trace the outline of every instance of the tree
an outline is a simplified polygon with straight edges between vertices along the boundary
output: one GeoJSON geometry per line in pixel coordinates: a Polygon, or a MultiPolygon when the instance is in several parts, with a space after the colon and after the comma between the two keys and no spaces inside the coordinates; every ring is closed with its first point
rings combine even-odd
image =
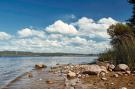
{"type": "Polygon", "coordinates": [[[134,33],[135,31],[135,0],[128,0],[129,3],[133,5],[133,9],[132,14],[133,14],[129,20],[129,24],[133,29],[134,33]]]}

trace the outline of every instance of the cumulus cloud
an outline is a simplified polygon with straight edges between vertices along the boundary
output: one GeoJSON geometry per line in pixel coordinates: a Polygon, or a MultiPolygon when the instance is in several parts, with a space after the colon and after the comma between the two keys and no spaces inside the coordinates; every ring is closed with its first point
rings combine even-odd
{"type": "Polygon", "coordinates": [[[70,25],[66,23],[62,22],[64,21],[59,20],[57,21],[53,24],[49,26],[45,29],[46,31],[55,33],[68,34],[77,34],[78,32],[76,28],[72,25],[70,25]]]}
{"type": "Polygon", "coordinates": [[[7,40],[11,38],[12,36],[9,34],[5,32],[0,32],[0,40],[7,40]]]}
{"type": "Polygon", "coordinates": [[[95,20],[85,17],[83,17],[76,22],[77,23],[72,23],[73,25],[78,27],[79,31],[81,34],[91,36],[89,37],[104,39],[105,40],[106,39],[107,41],[110,36],[107,34],[107,29],[108,29],[110,25],[118,23],[117,21],[109,17],[110,18],[103,18],[98,21],[93,21],[95,20]]]}
{"type": "Polygon", "coordinates": [[[14,34],[13,37],[11,35],[4,32],[0,32],[0,50],[19,51],[23,51],[42,52],[54,52],[79,53],[99,53],[103,51],[107,48],[108,48],[112,47],[109,44],[110,40],[109,39],[109,35],[107,34],[107,30],[110,25],[118,23],[119,22],[115,20],[109,17],[110,18],[102,18],[97,21],[94,20],[90,18],[84,17],[83,17],[78,20],[79,21],[73,22],[68,24],[60,20],[56,21],[51,25],[47,26],[45,29],[41,30],[37,30],[29,28],[25,28],[17,32],[17,35],[14,34]]]}
{"type": "Polygon", "coordinates": [[[29,28],[24,28],[26,29],[19,30],[18,33],[20,37],[28,37],[35,36],[40,37],[44,37],[44,33],[45,35],[44,31],[40,31],[31,29],[29,28]]]}

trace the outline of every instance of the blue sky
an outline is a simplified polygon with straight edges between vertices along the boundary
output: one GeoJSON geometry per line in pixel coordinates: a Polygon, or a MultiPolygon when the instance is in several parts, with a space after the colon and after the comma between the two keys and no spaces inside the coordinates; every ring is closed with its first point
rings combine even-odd
{"type": "Polygon", "coordinates": [[[131,15],[131,7],[127,2],[127,0],[85,0],[0,0],[0,31],[4,31],[12,33],[14,33],[18,30],[25,27],[29,27],[32,26],[36,28],[43,28],[48,25],[59,19],[63,20],[67,22],[71,20],[73,20],[69,17],[68,19],[68,15],[72,15],[72,14],[76,16],[76,19],[85,16],[96,20],[97,19],[105,17],[112,17],[112,18],[120,21],[124,21],[130,17],[131,15]]]}
{"type": "Polygon", "coordinates": [[[127,0],[73,0],[0,0],[0,51],[6,50],[13,51],[20,51],[43,52],[55,52],[78,53],[98,53],[102,52],[108,48],[112,48],[111,47],[109,43],[110,41],[110,37],[107,33],[107,29],[113,24],[116,24],[121,22],[125,22],[128,18],[130,18],[132,10],[132,6],[127,3],[127,0]]]}

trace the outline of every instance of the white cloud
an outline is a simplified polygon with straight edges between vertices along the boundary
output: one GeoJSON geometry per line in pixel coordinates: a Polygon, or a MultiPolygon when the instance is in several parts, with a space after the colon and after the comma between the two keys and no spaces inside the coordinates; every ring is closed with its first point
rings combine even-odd
{"type": "Polygon", "coordinates": [[[117,21],[115,20],[109,17],[110,18],[101,18],[100,20],[96,21],[93,20],[93,19],[85,17],[81,17],[77,22],[75,22],[68,24],[60,20],[59,20],[53,23],[55,24],[50,25],[43,30],[38,30],[27,28],[23,29],[18,31],[17,34],[12,37],[11,35],[4,32],[0,32],[0,50],[12,50],[23,51],[42,52],[65,52],[70,53],[68,52],[77,53],[99,53],[103,51],[107,48],[110,48],[109,41],[109,35],[107,34],[107,30],[110,25],[115,24],[119,21],[117,21]],[[11,40],[6,40],[9,39],[11,40]]]}
{"type": "Polygon", "coordinates": [[[5,32],[0,32],[0,40],[7,40],[11,38],[12,36],[9,34],[5,32]]]}
{"type": "Polygon", "coordinates": [[[31,29],[29,28],[24,28],[26,29],[19,30],[18,33],[20,37],[28,37],[35,36],[40,37],[44,37],[44,33],[45,35],[44,31],[40,31],[31,29]]]}
{"type": "Polygon", "coordinates": [[[59,20],[57,21],[53,24],[49,26],[44,30],[46,31],[55,33],[68,34],[77,34],[78,32],[76,28],[72,25],[70,25],[66,23],[62,22],[64,21],[59,20]]]}
{"type": "Polygon", "coordinates": [[[79,32],[84,35],[88,35],[94,38],[94,37],[99,38],[106,39],[106,40],[110,37],[107,33],[107,29],[108,29],[110,25],[115,24],[118,22],[116,21],[109,17],[110,18],[103,18],[98,21],[94,21],[93,19],[90,19],[86,17],[83,17],[80,19],[75,23],[73,23],[73,25],[78,27],[79,28],[79,32]]]}
{"type": "Polygon", "coordinates": [[[103,18],[98,21],[98,23],[103,24],[110,25],[118,23],[119,22],[115,20],[110,17],[106,18],[103,18]]]}

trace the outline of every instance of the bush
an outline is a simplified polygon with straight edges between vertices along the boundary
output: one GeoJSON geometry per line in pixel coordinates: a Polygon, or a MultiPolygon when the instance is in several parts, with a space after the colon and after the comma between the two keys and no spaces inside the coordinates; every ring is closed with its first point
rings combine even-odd
{"type": "Polygon", "coordinates": [[[134,34],[132,30],[128,25],[124,24],[115,24],[117,25],[112,25],[108,30],[108,34],[110,35],[112,40],[111,41],[112,49],[107,51],[106,52],[101,54],[99,58],[103,60],[104,61],[111,61],[116,64],[123,63],[128,64],[131,69],[133,69],[135,66],[135,38],[134,34]]]}

